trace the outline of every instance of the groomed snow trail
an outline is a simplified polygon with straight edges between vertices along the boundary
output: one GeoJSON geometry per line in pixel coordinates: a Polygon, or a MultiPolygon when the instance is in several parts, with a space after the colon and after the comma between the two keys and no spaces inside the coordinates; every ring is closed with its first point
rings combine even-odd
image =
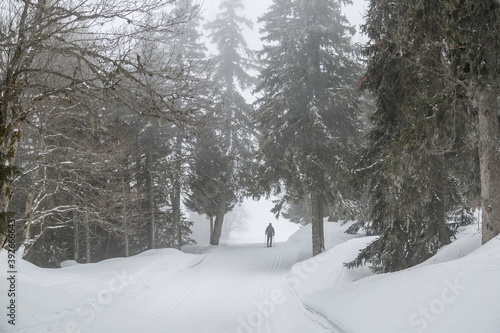
{"type": "MultiPolygon", "coordinates": [[[[31,333],[106,333],[122,332],[147,333],[342,333],[321,316],[306,309],[295,293],[294,288],[304,282],[301,275],[290,271],[293,265],[306,255],[298,244],[287,242],[268,249],[262,244],[223,245],[218,247],[191,248],[195,251],[202,250],[206,253],[200,255],[183,253],[173,249],[150,250],[133,257],[109,259],[95,264],[73,264],[61,269],[43,269],[22,260],[19,270],[19,315],[15,326],[7,326],[6,322],[0,322],[0,332],[31,333]]],[[[8,298],[0,293],[0,304],[7,304],[8,298]]],[[[1,262],[6,263],[5,253],[0,253],[1,262]]],[[[7,272],[5,265],[0,268],[7,272]]]]}
{"type": "Polygon", "coordinates": [[[176,277],[177,285],[161,286],[161,276],[150,278],[150,297],[148,302],[143,299],[138,302],[135,325],[129,326],[131,332],[214,333],[325,333],[334,331],[322,318],[307,311],[292,291],[287,281],[287,274],[292,266],[297,260],[297,251],[283,243],[269,249],[255,244],[223,246],[212,248],[207,256],[200,264],[179,273],[176,277]],[[157,285],[159,292],[155,291],[157,285]]]}

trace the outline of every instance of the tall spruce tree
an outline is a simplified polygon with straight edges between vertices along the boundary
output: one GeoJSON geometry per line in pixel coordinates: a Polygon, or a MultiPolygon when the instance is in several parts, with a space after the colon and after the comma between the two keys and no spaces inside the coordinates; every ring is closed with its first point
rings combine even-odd
{"type": "Polygon", "coordinates": [[[381,236],[361,252],[356,260],[350,263],[350,267],[369,262],[375,272],[395,271],[418,264],[437,252],[440,247],[450,242],[452,231],[447,227],[448,214],[467,204],[467,198],[473,197],[474,193],[465,193],[463,184],[471,180],[464,176],[464,168],[476,168],[477,156],[468,144],[469,135],[473,130],[469,116],[463,111],[470,108],[463,86],[451,79],[450,69],[444,56],[446,48],[444,41],[438,2],[423,0],[402,2],[387,2],[371,1],[365,28],[370,40],[363,51],[368,60],[368,66],[363,81],[364,88],[370,90],[376,98],[377,109],[372,118],[374,127],[369,134],[367,147],[358,172],[368,185],[369,199],[369,218],[364,227],[371,233],[381,236]]]}
{"type": "Polygon", "coordinates": [[[457,1],[439,1],[448,49],[448,53],[455,77],[465,83],[470,82],[472,86],[471,96],[477,102],[478,110],[477,122],[479,137],[478,151],[480,162],[482,225],[482,241],[485,243],[500,234],[500,127],[499,116],[500,78],[500,3],[495,0],[461,0],[457,1]]]}
{"type": "MultiPolygon", "coordinates": [[[[215,188],[217,191],[215,220],[210,241],[211,245],[218,245],[222,230],[223,221],[227,210],[238,197],[241,191],[244,174],[252,154],[252,130],[250,116],[252,109],[242,95],[241,90],[251,87],[256,80],[249,74],[249,70],[255,66],[253,53],[248,47],[243,36],[243,30],[245,26],[251,26],[251,22],[240,14],[244,7],[241,0],[224,0],[220,6],[220,11],[215,20],[206,25],[211,40],[216,46],[218,53],[213,60],[214,72],[213,79],[217,93],[215,100],[216,118],[217,124],[208,132],[213,138],[201,144],[202,149],[217,150],[220,154],[213,155],[221,160],[212,161],[222,169],[218,170],[219,176],[213,184],[218,184],[215,188]],[[206,147],[207,143],[212,143],[215,147],[206,147]]],[[[211,202],[212,192],[206,202],[211,202]]],[[[204,193],[198,189],[197,193],[204,193]]],[[[201,174],[199,178],[205,178],[201,174]]]]}
{"type": "Polygon", "coordinates": [[[342,188],[336,186],[335,179],[347,177],[348,170],[345,157],[356,131],[358,101],[356,91],[359,66],[355,60],[354,50],[350,42],[350,35],[354,32],[341,12],[341,4],[349,1],[309,0],[275,0],[266,14],[262,17],[265,46],[259,55],[266,66],[261,73],[262,83],[256,89],[264,95],[258,101],[256,120],[260,132],[258,157],[260,161],[259,170],[260,184],[264,192],[280,194],[282,185],[286,188],[283,201],[305,201],[312,217],[313,254],[317,255],[324,250],[323,220],[325,204],[340,199],[342,188]]]}
{"type": "Polygon", "coordinates": [[[214,220],[219,215],[219,220],[221,219],[221,215],[230,212],[234,207],[237,200],[233,191],[225,191],[226,184],[230,183],[229,175],[226,171],[231,169],[233,161],[231,156],[228,155],[223,146],[219,144],[219,139],[212,129],[206,128],[204,132],[200,134],[193,146],[192,161],[192,169],[189,178],[190,191],[184,199],[185,206],[190,210],[199,214],[206,215],[210,222],[210,240],[214,232],[214,220]],[[224,200],[220,199],[224,193],[224,200]]]}

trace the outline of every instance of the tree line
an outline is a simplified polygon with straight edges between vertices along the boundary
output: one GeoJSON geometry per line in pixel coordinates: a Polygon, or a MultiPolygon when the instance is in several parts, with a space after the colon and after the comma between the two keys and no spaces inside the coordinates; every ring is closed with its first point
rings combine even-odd
{"type": "Polygon", "coordinates": [[[200,4],[189,0],[90,3],[41,0],[35,2],[8,0],[0,9],[0,50],[1,226],[15,215],[25,257],[39,265],[56,266],[61,260],[94,261],[113,256],[125,256],[160,247],[179,247],[191,243],[189,222],[181,207],[208,216],[211,245],[218,245],[225,217],[243,197],[279,196],[273,211],[301,224],[312,223],[313,255],[325,250],[323,220],[356,219],[349,231],[380,235],[346,266],[369,265],[376,272],[397,271],[422,262],[451,241],[458,225],[473,222],[472,211],[481,206],[484,243],[499,234],[500,180],[498,105],[498,32],[499,3],[493,0],[471,1],[467,0],[445,1],[415,0],[403,2],[370,1],[362,29],[369,42],[355,46],[351,39],[355,31],[341,11],[350,1],[314,0],[275,0],[260,19],[263,48],[255,54],[246,44],[243,31],[253,24],[244,17],[242,0],[222,0],[216,19],[201,25],[200,4]],[[209,57],[200,30],[204,29],[217,54],[209,57]],[[250,105],[243,96],[252,89],[257,101],[250,105]]]}

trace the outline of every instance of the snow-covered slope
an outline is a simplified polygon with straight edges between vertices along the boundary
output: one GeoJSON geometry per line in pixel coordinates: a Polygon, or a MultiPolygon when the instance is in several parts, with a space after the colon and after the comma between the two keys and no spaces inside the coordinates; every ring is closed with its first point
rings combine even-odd
{"type": "Polygon", "coordinates": [[[334,286],[338,287],[351,282],[364,278],[373,274],[368,267],[364,267],[347,271],[342,264],[348,262],[354,259],[358,251],[363,248],[377,237],[363,237],[349,240],[337,246],[331,248],[319,255],[308,260],[295,264],[292,268],[288,276],[291,286],[298,295],[302,296],[322,290],[327,287],[334,286]]]}
{"type": "MultiPolygon", "coordinates": [[[[344,243],[349,240],[356,238],[365,237],[359,234],[357,235],[346,234],[345,232],[351,224],[349,223],[327,222],[325,220],[324,226],[325,244],[325,248],[329,249],[344,243]]],[[[312,231],[312,226],[310,224],[301,228],[289,237],[286,243],[297,250],[299,256],[298,261],[305,260],[312,257],[312,239],[311,235],[312,231]]]]}
{"type": "MultiPolygon", "coordinates": [[[[154,280],[168,280],[177,274],[199,264],[207,256],[187,254],[174,249],[150,250],[133,257],[112,259],[93,264],[76,264],[66,263],[65,268],[57,269],[43,269],[23,260],[18,259],[16,295],[15,299],[17,307],[15,326],[8,324],[4,312],[0,321],[0,332],[24,332],[28,333],[49,332],[63,333],[68,332],[106,332],[105,329],[90,330],[100,317],[108,313],[113,308],[119,309],[123,306],[133,306],[134,299],[140,298],[155,284],[154,280]]],[[[0,305],[3,310],[10,300],[5,292],[8,288],[7,283],[7,252],[0,251],[0,305]]],[[[117,321],[107,332],[118,332],[121,326],[117,321]]],[[[121,316],[127,316],[130,310],[126,310],[121,316]]]]}
{"type": "Polygon", "coordinates": [[[500,333],[500,239],[495,239],[484,246],[480,246],[480,233],[472,226],[463,229],[456,241],[443,249],[435,256],[419,266],[396,273],[372,276],[366,268],[349,271],[342,268],[342,263],[354,258],[358,250],[371,240],[367,238],[352,240],[331,249],[317,258],[312,258],[293,267],[291,272],[301,266],[315,266],[314,261],[319,262],[316,274],[310,278],[302,281],[296,289],[302,300],[309,309],[324,316],[338,332],[377,333],[411,333],[415,332],[444,333],[468,333],[472,332],[491,333],[500,333]]]}

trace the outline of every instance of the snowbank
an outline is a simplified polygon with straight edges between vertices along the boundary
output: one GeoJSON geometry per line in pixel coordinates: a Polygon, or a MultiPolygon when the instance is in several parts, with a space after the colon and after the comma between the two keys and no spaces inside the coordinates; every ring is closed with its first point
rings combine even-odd
{"type": "Polygon", "coordinates": [[[472,227],[464,229],[457,241],[444,248],[435,256],[417,267],[391,274],[372,275],[366,268],[350,271],[342,267],[343,263],[355,257],[358,251],[373,239],[369,238],[350,240],[317,257],[295,265],[290,274],[302,267],[302,272],[308,267],[315,272],[309,278],[300,280],[300,285],[294,287],[308,309],[325,317],[339,332],[374,333],[442,333],[446,332],[463,333],[477,332],[486,333],[496,333],[500,332],[500,239],[495,239],[484,246],[480,246],[480,234],[472,227]]]}
{"type": "MultiPolygon", "coordinates": [[[[152,286],[158,285],[158,279],[167,284],[174,278],[175,274],[198,264],[204,259],[204,255],[187,254],[174,249],[150,250],[132,257],[111,259],[91,264],[76,264],[72,262],[65,263],[65,267],[58,269],[48,269],[40,268],[24,260],[17,259],[17,289],[16,302],[18,306],[16,322],[16,326],[8,325],[6,320],[0,320],[0,332],[35,332],[39,333],[50,332],[77,332],[81,328],[70,326],[74,323],[85,323],[89,327],[86,331],[95,331],[104,332],[104,329],[96,330],[91,328],[96,318],[103,315],[112,307],[129,306],[152,286]]],[[[9,299],[4,291],[8,289],[7,270],[7,251],[0,251],[0,307],[6,309],[9,299]]],[[[117,327],[117,331],[124,331],[117,327]]]]}
{"type": "Polygon", "coordinates": [[[358,252],[377,238],[375,237],[362,237],[364,238],[351,239],[312,258],[294,265],[287,277],[288,281],[292,281],[291,286],[299,296],[304,296],[308,294],[322,290],[329,287],[338,287],[351,282],[364,278],[373,274],[368,267],[362,267],[350,270],[344,268],[343,263],[354,260],[358,252]]]}
{"type": "Polygon", "coordinates": [[[416,267],[418,267],[441,263],[461,258],[469,254],[477,249],[481,247],[482,243],[481,238],[481,232],[476,225],[472,225],[459,228],[455,241],[451,245],[441,248],[436,255],[421,264],[416,267]]]}
{"type": "Polygon", "coordinates": [[[78,263],[74,260],[66,260],[60,263],[61,268],[63,268],[71,266],[79,265],[79,263],[78,263]]]}

